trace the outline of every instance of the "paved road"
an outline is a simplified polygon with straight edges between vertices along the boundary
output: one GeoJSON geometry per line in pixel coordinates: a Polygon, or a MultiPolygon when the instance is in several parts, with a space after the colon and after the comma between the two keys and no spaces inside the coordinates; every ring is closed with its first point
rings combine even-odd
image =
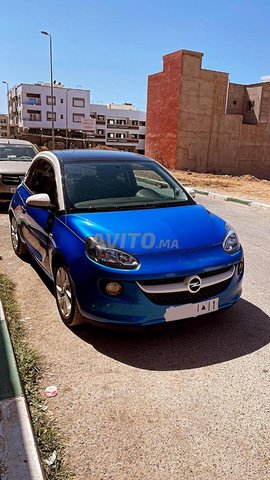
{"type": "Polygon", "coordinates": [[[96,330],[91,327],[83,327],[73,333],[61,323],[52,294],[32,267],[13,256],[8,237],[8,223],[6,214],[0,215],[1,249],[0,269],[10,275],[17,283],[17,293],[23,316],[29,329],[30,342],[46,357],[48,368],[43,386],[54,384],[59,386],[59,395],[49,401],[49,408],[57,420],[67,440],[70,461],[76,466],[76,480],[213,480],[262,480],[270,478],[270,365],[270,309],[269,298],[270,232],[269,211],[198,196],[197,200],[225,218],[238,229],[245,250],[246,272],[243,299],[231,310],[166,331],[131,334],[122,334],[96,330]]]}

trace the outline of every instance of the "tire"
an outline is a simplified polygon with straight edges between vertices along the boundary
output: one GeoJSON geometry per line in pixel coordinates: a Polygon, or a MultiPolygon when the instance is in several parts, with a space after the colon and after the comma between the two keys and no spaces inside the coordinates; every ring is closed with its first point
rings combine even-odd
{"type": "Polygon", "coordinates": [[[78,304],[70,275],[66,266],[62,264],[60,264],[55,267],[54,272],[54,289],[56,301],[59,313],[63,322],[69,327],[73,327],[84,323],[84,318],[80,312],[78,306],[78,304]]]}
{"type": "Polygon", "coordinates": [[[19,232],[17,222],[14,216],[12,216],[10,220],[10,229],[11,241],[13,249],[16,254],[19,258],[23,258],[26,256],[27,250],[26,246],[22,243],[19,232]]]}

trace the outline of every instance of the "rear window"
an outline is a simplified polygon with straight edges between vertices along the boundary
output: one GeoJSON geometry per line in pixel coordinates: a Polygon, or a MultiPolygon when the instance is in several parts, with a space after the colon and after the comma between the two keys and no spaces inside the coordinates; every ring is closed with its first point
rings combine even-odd
{"type": "Polygon", "coordinates": [[[35,149],[30,145],[0,145],[0,161],[30,161],[35,157],[36,153],[35,149]]]}

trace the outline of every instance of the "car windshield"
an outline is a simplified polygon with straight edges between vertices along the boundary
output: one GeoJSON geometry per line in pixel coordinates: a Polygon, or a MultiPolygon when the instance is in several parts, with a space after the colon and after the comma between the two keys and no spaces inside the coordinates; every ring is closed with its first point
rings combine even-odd
{"type": "Polygon", "coordinates": [[[177,182],[160,166],[152,161],[132,162],[88,162],[78,161],[76,162],[66,162],[63,166],[63,178],[67,207],[71,211],[95,211],[125,209],[151,208],[172,206],[189,204],[193,202],[177,182]]]}
{"type": "Polygon", "coordinates": [[[31,145],[16,145],[6,144],[4,145],[0,145],[0,161],[30,161],[35,157],[36,153],[34,149],[31,145]]]}

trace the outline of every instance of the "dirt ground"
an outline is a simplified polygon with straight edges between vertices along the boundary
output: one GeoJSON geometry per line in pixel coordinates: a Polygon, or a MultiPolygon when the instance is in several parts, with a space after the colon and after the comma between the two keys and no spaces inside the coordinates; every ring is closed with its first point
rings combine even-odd
{"type": "Polygon", "coordinates": [[[249,175],[239,176],[241,177],[226,175],[221,175],[201,173],[197,173],[189,171],[171,170],[172,174],[185,185],[200,188],[204,190],[210,191],[227,195],[234,197],[239,197],[247,199],[270,203],[270,180],[261,180],[249,175]]]}

